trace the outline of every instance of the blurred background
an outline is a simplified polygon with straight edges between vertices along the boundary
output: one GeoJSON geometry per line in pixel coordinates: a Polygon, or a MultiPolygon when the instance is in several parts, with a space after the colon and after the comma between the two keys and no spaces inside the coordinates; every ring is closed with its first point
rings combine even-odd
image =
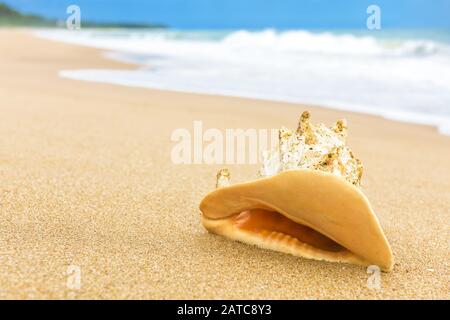
{"type": "Polygon", "coordinates": [[[313,104],[380,115],[397,120],[436,125],[443,134],[450,134],[450,0],[375,0],[351,0],[339,1],[323,0],[285,1],[229,0],[225,1],[185,0],[146,1],[142,0],[89,0],[67,1],[45,0],[0,0],[0,25],[4,27],[19,26],[36,27],[36,34],[42,37],[106,49],[110,58],[138,63],[140,67],[135,70],[118,71],[106,70],[62,70],[60,75],[71,78],[161,89],[250,97],[313,104]],[[78,5],[81,29],[68,30],[66,21],[72,16],[67,10],[70,5],[78,5]]]}

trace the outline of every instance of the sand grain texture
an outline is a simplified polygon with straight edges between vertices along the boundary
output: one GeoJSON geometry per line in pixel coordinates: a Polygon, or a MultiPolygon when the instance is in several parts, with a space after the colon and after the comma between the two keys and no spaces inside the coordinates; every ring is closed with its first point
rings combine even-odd
{"type": "MultiPolygon", "coordinates": [[[[172,164],[170,133],[177,128],[192,128],[192,120],[202,120],[206,128],[277,128],[282,125],[296,127],[295,120],[306,107],[294,104],[168,92],[77,81],[58,77],[58,70],[89,68],[133,68],[133,66],[106,60],[99,50],[53,42],[33,37],[27,30],[0,30],[0,298],[272,298],[302,299],[307,298],[450,298],[448,277],[450,198],[450,138],[438,135],[433,128],[394,122],[375,117],[310,107],[314,122],[331,123],[342,117],[347,118],[350,130],[349,145],[362,160],[366,169],[362,186],[380,220],[394,252],[396,262],[393,273],[382,274],[381,291],[371,290],[366,285],[368,275],[362,267],[307,260],[238,243],[207,233],[200,224],[198,205],[203,196],[215,187],[215,174],[220,166],[172,164]],[[69,265],[79,266],[81,271],[81,288],[77,290],[67,286],[69,265]]],[[[233,182],[254,178],[256,166],[230,166],[233,182]]]]}

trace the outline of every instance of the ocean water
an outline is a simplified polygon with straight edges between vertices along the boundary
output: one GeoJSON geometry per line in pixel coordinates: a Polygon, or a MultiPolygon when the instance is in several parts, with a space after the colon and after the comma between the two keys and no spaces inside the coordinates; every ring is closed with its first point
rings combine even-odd
{"type": "Polygon", "coordinates": [[[61,70],[61,76],[75,79],[170,90],[268,99],[322,105],[327,107],[380,115],[394,120],[434,125],[441,133],[450,135],[450,30],[402,30],[358,31],[346,30],[334,31],[278,30],[191,31],[169,30],[120,30],[83,30],[79,31],[51,30],[36,31],[37,35],[45,38],[106,49],[109,58],[138,63],[140,67],[135,70],[61,70]]]}

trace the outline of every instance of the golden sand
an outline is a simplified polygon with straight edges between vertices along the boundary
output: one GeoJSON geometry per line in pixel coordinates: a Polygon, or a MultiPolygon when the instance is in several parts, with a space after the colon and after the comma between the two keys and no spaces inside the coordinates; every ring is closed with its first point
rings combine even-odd
{"type": "MultiPolygon", "coordinates": [[[[101,52],[95,49],[58,43],[35,38],[25,30],[0,30],[0,298],[291,298],[450,298],[448,277],[450,198],[450,138],[437,134],[434,128],[394,122],[376,117],[285,103],[168,92],[77,81],[58,77],[58,70],[88,68],[132,68],[132,66],[103,59],[101,52]],[[336,118],[346,118],[349,124],[349,145],[366,166],[361,188],[369,198],[393,249],[396,263],[393,272],[381,275],[381,290],[367,288],[368,275],[363,267],[308,260],[253,247],[207,233],[201,225],[198,205],[203,196],[214,188],[215,174],[221,166],[172,164],[170,134],[176,128],[192,128],[192,120],[202,120],[206,128],[275,128],[294,125],[293,120],[305,109],[310,110],[316,121],[331,125],[336,118]],[[82,273],[78,282],[72,277],[78,270],[82,273]]],[[[252,178],[256,169],[254,165],[230,166],[235,182],[252,178]]]]}

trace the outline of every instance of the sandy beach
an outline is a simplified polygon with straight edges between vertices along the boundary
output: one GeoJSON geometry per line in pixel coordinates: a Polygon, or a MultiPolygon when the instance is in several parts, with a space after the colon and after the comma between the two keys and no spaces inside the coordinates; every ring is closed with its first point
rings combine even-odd
{"type": "MultiPolygon", "coordinates": [[[[137,67],[105,59],[100,50],[54,42],[34,37],[29,30],[2,29],[0,36],[0,298],[57,299],[364,299],[449,299],[449,274],[450,166],[450,137],[438,134],[435,128],[391,121],[378,117],[287,103],[152,90],[72,80],[58,77],[59,70],[99,68],[122,69],[137,67]],[[169,157],[172,148],[171,133],[177,128],[191,129],[194,120],[201,120],[207,128],[262,128],[295,127],[297,117],[305,110],[310,110],[314,122],[332,123],[337,119],[346,118],[349,126],[349,145],[365,165],[362,190],[370,200],[391,245],[395,258],[394,271],[381,275],[381,290],[367,288],[368,275],[364,267],[307,260],[238,243],[208,233],[200,223],[199,203],[203,196],[214,188],[218,165],[174,165],[169,157]],[[73,286],[73,270],[80,271],[79,286],[73,286]]],[[[233,183],[256,177],[257,165],[230,166],[233,183]]]]}

